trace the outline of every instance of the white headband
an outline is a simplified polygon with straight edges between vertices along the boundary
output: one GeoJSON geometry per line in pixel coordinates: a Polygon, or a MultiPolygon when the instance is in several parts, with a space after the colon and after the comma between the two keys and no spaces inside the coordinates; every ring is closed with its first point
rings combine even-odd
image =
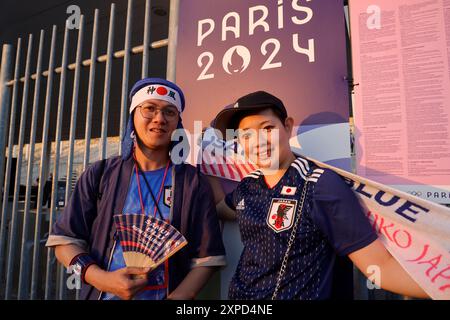
{"type": "Polygon", "coordinates": [[[159,84],[144,86],[133,95],[129,112],[131,114],[134,109],[140,104],[145,101],[151,99],[156,99],[165,101],[175,106],[180,113],[182,112],[181,99],[179,93],[175,90],[167,86],[159,84]]]}

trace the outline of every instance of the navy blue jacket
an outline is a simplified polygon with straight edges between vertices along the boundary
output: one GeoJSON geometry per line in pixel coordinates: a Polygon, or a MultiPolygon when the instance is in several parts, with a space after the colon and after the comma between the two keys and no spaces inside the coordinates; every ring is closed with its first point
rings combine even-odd
{"type": "MultiPolygon", "coordinates": [[[[54,226],[47,242],[47,246],[52,246],[77,242],[85,245],[90,255],[97,263],[101,267],[106,270],[108,266],[105,258],[111,255],[114,243],[115,229],[112,218],[114,214],[121,213],[125,202],[134,165],[134,161],[132,157],[125,161],[120,157],[112,157],[103,162],[99,161],[87,168],[80,177],[68,203],[54,226]]],[[[198,169],[188,164],[181,164],[172,166],[172,188],[173,200],[171,210],[171,224],[183,234],[189,243],[169,259],[169,293],[173,291],[185,277],[191,269],[193,261],[201,261],[196,265],[219,266],[225,264],[225,252],[211,188],[205,176],[200,173],[198,169]]],[[[92,286],[83,284],[80,293],[80,299],[98,299],[101,293],[92,286]]]]}

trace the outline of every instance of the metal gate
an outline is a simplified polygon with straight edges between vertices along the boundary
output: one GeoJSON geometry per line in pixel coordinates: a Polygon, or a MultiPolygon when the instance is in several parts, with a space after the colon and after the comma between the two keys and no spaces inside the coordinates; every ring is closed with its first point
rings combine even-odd
{"type": "MultiPolygon", "coordinates": [[[[49,57],[44,56],[44,44],[45,32],[41,29],[37,46],[36,69],[32,70],[32,51],[37,40],[30,34],[27,41],[19,38],[16,45],[4,44],[2,50],[0,85],[0,154],[6,154],[0,157],[0,181],[4,181],[0,199],[1,212],[0,241],[0,296],[5,299],[63,299],[74,296],[78,290],[67,291],[65,267],[57,264],[53,250],[44,247],[48,233],[70,196],[76,176],[73,166],[76,122],[85,121],[83,170],[91,163],[91,136],[94,95],[103,93],[101,135],[99,142],[99,160],[107,157],[108,112],[110,108],[111,74],[113,58],[123,61],[121,93],[119,133],[121,137],[127,120],[127,104],[130,62],[131,55],[142,55],[141,77],[148,76],[150,50],[168,47],[166,76],[170,81],[175,79],[175,54],[178,24],[178,14],[179,0],[171,0],[168,38],[150,43],[150,18],[151,0],[145,0],[145,16],[142,45],[131,47],[133,19],[133,0],[128,1],[123,50],[113,52],[113,43],[116,26],[116,5],[111,4],[108,30],[99,30],[99,9],[95,10],[92,28],[90,58],[83,60],[82,53],[85,31],[85,17],[81,14],[77,30],[77,43],[69,44],[69,24],[64,25],[64,39],[57,39],[57,25],[52,28],[49,57]],[[62,164],[61,157],[62,140],[61,136],[65,94],[72,88],[69,137],[66,143],[67,161],[62,164]],[[86,83],[80,83],[81,68],[89,68],[89,80],[87,84],[86,119],[77,119],[80,88],[86,83]],[[55,139],[50,142],[49,133],[52,94],[58,94],[55,139]],[[100,64],[105,64],[103,92],[95,88],[96,67],[100,64]],[[99,55],[97,51],[99,32],[109,32],[106,54],[99,55]],[[37,120],[39,108],[44,108],[40,149],[36,147],[37,120]],[[55,66],[55,44],[63,41],[61,66],[55,66]],[[41,83],[46,77],[45,103],[40,106],[41,83]],[[71,49],[77,50],[75,62],[69,63],[68,54],[71,49]],[[36,165],[38,169],[38,184],[33,187],[33,169],[36,165]],[[59,92],[55,92],[54,76],[59,74],[59,92]],[[22,57],[25,53],[25,74],[20,75],[22,57]],[[27,100],[34,84],[32,105],[27,100]],[[48,70],[43,70],[43,59],[48,59],[48,70]],[[29,130],[26,125],[27,116],[32,118],[29,130]],[[73,85],[69,87],[67,79],[73,75],[73,85]],[[15,135],[17,121],[19,121],[19,135],[15,135]],[[43,200],[49,200],[48,208],[44,207],[43,200]],[[24,144],[25,136],[29,137],[29,144],[24,144]],[[65,183],[61,183],[61,178],[65,172],[65,183]],[[52,180],[48,180],[50,170],[52,180]]],[[[122,152],[118,142],[118,153],[122,152]]]]}

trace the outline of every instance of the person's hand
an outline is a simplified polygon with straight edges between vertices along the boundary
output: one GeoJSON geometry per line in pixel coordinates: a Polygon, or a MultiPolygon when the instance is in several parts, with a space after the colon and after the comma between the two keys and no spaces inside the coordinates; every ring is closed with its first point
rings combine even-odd
{"type": "Polygon", "coordinates": [[[175,290],[175,291],[168,295],[169,296],[165,299],[168,300],[194,300],[195,298],[195,297],[192,292],[180,292],[180,290],[175,290]]]}
{"type": "Polygon", "coordinates": [[[148,268],[126,267],[115,271],[109,272],[101,270],[92,270],[88,269],[86,273],[86,280],[101,291],[110,293],[124,300],[130,300],[146,286],[148,281],[147,278],[147,274],[152,269],[148,268]]]}

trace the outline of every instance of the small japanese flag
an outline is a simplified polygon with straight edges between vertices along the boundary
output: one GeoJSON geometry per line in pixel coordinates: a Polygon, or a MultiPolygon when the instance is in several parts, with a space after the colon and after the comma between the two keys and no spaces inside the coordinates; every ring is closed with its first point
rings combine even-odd
{"type": "Polygon", "coordinates": [[[283,195],[293,195],[295,194],[297,189],[296,187],[284,186],[283,187],[281,193],[283,195]]]}

